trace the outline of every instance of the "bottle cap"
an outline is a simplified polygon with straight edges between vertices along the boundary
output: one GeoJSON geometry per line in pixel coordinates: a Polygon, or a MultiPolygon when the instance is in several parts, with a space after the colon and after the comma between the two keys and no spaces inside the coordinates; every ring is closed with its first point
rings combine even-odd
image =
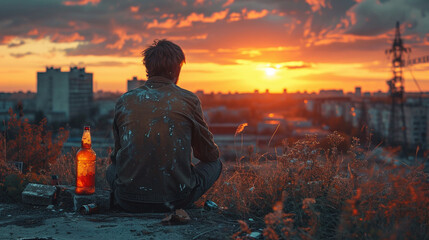
{"type": "Polygon", "coordinates": [[[88,126],[84,126],[84,130],[90,130],[90,127],[88,126]]]}
{"type": "Polygon", "coordinates": [[[91,204],[82,205],[79,210],[80,214],[85,215],[89,215],[94,213],[98,213],[99,211],[98,206],[94,203],[89,203],[91,204]]]}
{"type": "Polygon", "coordinates": [[[207,200],[204,205],[204,209],[209,210],[217,210],[219,208],[217,204],[214,202],[210,200],[207,200]]]}

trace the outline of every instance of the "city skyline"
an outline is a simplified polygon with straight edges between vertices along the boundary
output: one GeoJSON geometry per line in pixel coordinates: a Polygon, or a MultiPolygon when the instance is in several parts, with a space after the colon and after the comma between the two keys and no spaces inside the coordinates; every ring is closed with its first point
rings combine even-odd
{"type": "MultiPolygon", "coordinates": [[[[236,94],[242,94],[246,95],[251,94],[306,94],[314,95],[312,94],[329,95],[337,95],[337,96],[350,94],[355,95],[367,94],[367,96],[373,95],[377,94],[381,94],[388,97],[388,91],[383,91],[379,90],[373,91],[367,91],[360,86],[355,86],[353,90],[347,91],[342,88],[321,88],[316,90],[310,91],[305,90],[303,91],[297,90],[292,92],[285,88],[277,92],[273,92],[268,89],[255,89],[252,91],[233,91],[227,90],[211,91],[207,91],[202,88],[199,88],[193,91],[194,93],[199,94],[219,94],[223,95],[236,94]]],[[[96,89],[95,85],[96,83],[92,82],[93,93],[106,94],[122,94],[133,89],[138,87],[144,85],[147,79],[140,79],[136,76],[133,76],[123,81],[126,85],[126,89],[123,91],[118,90],[112,91],[100,89],[96,89]]],[[[46,66],[45,71],[38,71],[37,74],[39,76],[53,71],[62,74],[68,74],[69,72],[77,70],[85,72],[86,68],[85,67],[71,66],[67,69],[59,67],[50,66],[46,66]]],[[[37,89],[34,91],[29,90],[25,91],[20,90],[16,91],[0,91],[1,94],[36,94],[38,93],[37,89]]],[[[406,93],[415,94],[429,94],[429,91],[409,91],[406,93]]],[[[88,72],[92,76],[94,73],[88,72]]],[[[38,80],[36,78],[36,85],[38,80]]],[[[43,92],[42,95],[46,95],[43,92]]]]}
{"type": "MultiPolygon", "coordinates": [[[[364,92],[388,91],[386,81],[392,77],[390,61],[383,52],[392,45],[396,21],[400,21],[405,46],[413,49],[407,59],[429,55],[429,3],[423,0],[409,2],[405,0],[348,0],[256,1],[225,0],[221,1],[190,0],[152,1],[139,2],[135,1],[119,2],[108,0],[75,0],[53,1],[37,0],[24,4],[17,2],[0,2],[0,25],[2,29],[0,36],[0,89],[4,92],[36,90],[36,73],[44,70],[46,66],[67,68],[72,65],[85,67],[88,72],[94,73],[94,90],[125,92],[127,79],[136,76],[140,79],[146,79],[145,69],[142,65],[140,52],[154,40],[166,38],[175,42],[183,48],[187,61],[182,70],[178,85],[192,91],[203,90],[207,92],[252,92],[256,89],[263,93],[267,88],[271,93],[281,92],[286,89],[290,92],[317,92],[321,89],[342,89],[346,92],[352,92],[356,86],[361,86],[364,92]]],[[[429,90],[429,78],[427,74],[429,63],[404,68],[405,91],[419,91],[413,80],[414,75],[423,91],[429,90]]]]}
{"type": "MultiPolygon", "coordinates": [[[[358,91],[362,94],[364,93],[368,94],[377,94],[381,93],[388,97],[388,89],[383,90],[379,89],[371,91],[367,89],[363,89],[361,85],[357,85],[352,88],[347,90],[341,87],[327,88],[323,88],[315,89],[310,91],[306,90],[300,90],[290,91],[286,87],[278,91],[271,91],[268,88],[264,89],[256,89],[245,91],[233,91],[226,89],[216,91],[212,90],[206,90],[202,88],[195,88],[194,93],[207,94],[256,94],[254,93],[265,94],[267,93],[272,94],[320,94],[324,95],[329,94],[326,92],[335,92],[335,95],[339,95],[354,94],[358,91]]],[[[96,87],[97,83],[93,81],[93,93],[103,93],[122,94],[135,88],[145,83],[147,79],[142,77],[140,80],[138,76],[131,76],[126,79],[121,80],[125,85],[125,89],[122,91],[118,89],[108,90],[110,89],[100,89],[96,87]]],[[[62,73],[67,73],[73,69],[81,69],[85,71],[86,67],[80,66],[72,65],[65,68],[64,67],[46,66],[44,71],[38,71],[37,74],[46,73],[46,71],[54,69],[55,70],[62,73]]],[[[36,90],[24,90],[0,91],[0,93],[5,94],[37,94],[37,75],[35,81],[36,85],[36,90]]],[[[407,93],[414,94],[429,94],[428,90],[421,91],[417,89],[413,91],[407,91],[407,93]]],[[[88,72],[92,75],[94,73],[88,72]]]]}

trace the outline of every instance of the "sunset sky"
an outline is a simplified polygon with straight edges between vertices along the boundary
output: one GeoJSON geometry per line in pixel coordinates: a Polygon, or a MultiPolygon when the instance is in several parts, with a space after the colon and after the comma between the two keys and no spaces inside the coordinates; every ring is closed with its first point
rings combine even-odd
{"type": "MultiPolygon", "coordinates": [[[[70,65],[85,66],[88,72],[94,73],[94,90],[126,91],[126,80],[136,76],[146,80],[145,70],[142,64],[141,51],[156,39],[168,39],[180,45],[184,50],[187,62],[182,69],[179,85],[192,91],[253,92],[254,88],[261,91],[280,92],[285,88],[290,92],[301,91],[318,91],[322,89],[343,89],[351,92],[355,86],[361,86],[363,91],[387,91],[386,80],[392,77],[389,59],[385,53],[392,43],[396,21],[401,21],[401,30],[405,46],[412,48],[410,59],[429,55],[429,0],[196,0],[0,0],[0,92],[20,91],[36,91],[36,72],[44,72],[46,66],[62,67],[67,72],[70,65]]],[[[404,68],[405,91],[416,91],[417,87],[412,78],[411,71],[424,91],[429,91],[429,63],[404,68]]]]}

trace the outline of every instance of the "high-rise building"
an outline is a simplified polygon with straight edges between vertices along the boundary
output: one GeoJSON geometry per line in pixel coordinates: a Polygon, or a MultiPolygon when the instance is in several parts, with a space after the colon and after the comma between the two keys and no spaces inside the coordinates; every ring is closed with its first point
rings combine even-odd
{"type": "Polygon", "coordinates": [[[405,117],[407,142],[412,149],[416,149],[417,145],[421,149],[428,149],[428,144],[427,140],[429,132],[429,108],[420,104],[405,104],[405,117]]]}
{"type": "Polygon", "coordinates": [[[69,72],[62,72],[61,68],[47,67],[45,72],[37,72],[37,94],[36,107],[38,111],[42,111],[49,120],[54,122],[65,121],[69,121],[74,118],[85,118],[89,115],[93,100],[93,73],[85,73],[85,68],[71,67],[69,72]]]}
{"type": "Polygon", "coordinates": [[[362,91],[361,87],[355,87],[355,94],[354,92],[355,96],[360,97],[362,96],[362,91]]]}
{"type": "Polygon", "coordinates": [[[339,97],[344,96],[344,93],[342,89],[330,89],[324,90],[326,89],[322,89],[319,91],[319,95],[322,96],[328,97],[326,96],[333,97],[339,97]]]}
{"type": "Polygon", "coordinates": [[[146,81],[144,80],[138,80],[137,76],[133,76],[133,78],[132,79],[127,81],[127,91],[129,91],[139,87],[145,84],[146,81]]]}

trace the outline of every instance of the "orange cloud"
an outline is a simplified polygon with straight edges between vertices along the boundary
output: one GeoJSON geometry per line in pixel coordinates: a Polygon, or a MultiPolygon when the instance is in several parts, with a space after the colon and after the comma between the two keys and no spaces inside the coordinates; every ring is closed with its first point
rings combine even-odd
{"type": "Polygon", "coordinates": [[[209,34],[200,34],[202,35],[186,36],[170,36],[169,39],[170,40],[174,41],[179,40],[195,40],[206,39],[208,35],[209,34]]]}
{"type": "MultiPolygon", "coordinates": [[[[313,32],[311,32],[311,25],[312,17],[309,18],[305,25],[304,29],[304,34],[306,45],[306,47],[315,46],[328,45],[334,43],[352,43],[361,40],[372,40],[387,39],[391,39],[394,34],[394,29],[384,33],[372,36],[358,35],[351,34],[347,33],[348,29],[356,23],[356,14],[352,11],[346,11],[346,18],[341,19],[334,29],[328,29],[330,28],[322,29],[317,35],[313,32]]],[[[412,35],[402,36],[405,40],[408,36],[411,39],[417,39],[419,42],[418,37],[412,35]]]]}
{"type": "Polygon", "coordinates": [[[186,0],[174,0],[179,3],[183,6],[187,6],[187,4],[186,0]]]}
{"type": "Polygon", "coordinates": [[[346,34],[341,31],[336,31],[334,30],[322,36],[312,36],[311,38],[307,39],[307,45],[305,46],[309,46],[314,45],[314,46],[327,45],[334,43],[348,43],[355,42],[359,40],[370,40],[385,39],[389,39],[392,37],[387,33],[386,33],[374,36],[363,36],[348,34],[346,34]]]}
{"type": "MultiPolygon", "coordinates": [[[[341,18],[339,23],[335,26],[335,29],[330,31],[331,33],[333,32],[337,32],[342,33],[347,29],[353,25],[356,24],[356,14],[352,11],[347,11],[346,14],[346,18],[341,18]]],[[[321,35],[328,32],[326,28],[319,33],[319,35],[321,35]]]]}
{"type": "Polygon", "coordinates": [[[261,51],[252,49],[253,50],[245,50],[240,53],[243,55],[250,55],[248,56],[253,57],[262,55],[261,51]]]}
{"type": "Polygon", "coordinates": [[[70,35],[65,35],[57,33],[56,33],[52,36],[51,37],[51,41],[55,42],[64,43],[72,42],[77,41],[82,41],[86,39],[78,33],[76,32],[70,35]]]}
{"type": "Polygon", "coordinates": [[[186,51],[184,52],[191,53],[208,53],[211,51],[207,49],[186,49],[186,51]]]}
{"type": "Polygon", "coordinates": [[[204,0],[195,0],[194,5],[194,6],[199,5],[203,5],[204,4],[204,0]]]}
{"type": "Polygon", "coordinates": [[[236,12],[234,12],[229,15],[229,19],[226,21],[230,22],[233,22],[241,20],[241,14],[236,12]]]}
{"type": "Polygon", "coordinates": [[[299,50],[299,47],[295,46],[280,46],[276,47],[256,48],[244,48],[230,49],[226,49],[220,48],[222,49],[217,49],[217,52],[222,53],[238,53],[244,55],[248,55],[251,57],[259,56],[262,55],[262,52],[275,52],[292,51],[299,50]]]}
{"type": "Polygon", "coordinates": [[[103,37],[98,35],[99,34],[94,34],[92,39],[91,42],[91,43],[96,44],[98,44],[103,42],[107,39],[103,37]]]}
{"type": "MultiPolygon", "coordinates": [[[[250,12],[245,11],[244,14],[243,13],[245,19],[257,19],[265,17],[269,12],[268,10],[264,9],[259,12],[258,12],[254,10],[248,11],[250,12]]],[[[245,8],[244,10],[246,10],[245,8]]]]}
{"type": "Polygon", "coordinates": [[[139,11],[139,6],[131,6],[130,9],[131,12],[135,13],[139,11]]]}
{"type": "Polygon", "coordinates": [[[429,46],[429,33],[425,35],[427,36],[424,38],[424,42],[423,45],[429,46]]]}
{"type": "Polygon", "coordinates": [[[271,13],[274,15],[283,16],[287,15],[285,13],[280,11],[276,9],[272,9],[274,10],[271,10],[271,13]]]}
{"type": "Polygon", "coordinates": [[[125,43],[125,41],[130,40],[136,41],[138,42],[142,42],[142,37],[138,34],[133,34],[129,35],[127,34],[125,29],[120,28],[116,28],[113,32],[118,36],[119,40],[112,44],[110,44],[106,45],[107,48],[112,49],[118,49],[118,50],[122,49],[125,43]]]}
{"type": "Polygon", "coordinates": [[[150,23],[148,23],[147,28],[147,29],[154,28],[164,28],[168,29],[172,28],[176,25],[177,21],[178,20],[171,19],[167,19],[167,20],[163,22],[159,22],[157,21],[159,20],[155,19],[150,23]]]}
{"type": "Polygon", "coordinates": [[[30,30],[27,34],[27,35],[32,36],[36,35],[40,32],[36,29],[34,29],[30,30]]]}
{"type": "Polygon", "coordinates": [[[343,18],[339,21],[341,22],[337,24],[336,27],[337,28],[339,28],[343,26],[346,28],[349,26],[349,21],[347,19],[343,18]]]}
{"type": "Polygon", "coordinates": [[[288,29],[287,31],[290,35],[296,28],[298,28],[296,27],[302,23],[300,20],[294,18],[291,23],[285,23],[284,26],[288,29]]]}
{"type": "Polygon", "coordinates": [[[74,30],[79,30],[86,29],[90,28],[90,25],[88,23],[80,21],[80,22],[73,21],[69,21],[68,24],[69,26],[73,27],[74,30]]]}
{"type": "Polygon", "coordinates": [[[352,11],[347,11],[346,14],[347,17],[348,15],[351,25],[352,25],[356,24],[357,20],[356,19],[356,13],[352,11]]]}
{"type": "Polygon", "coordinates": [[[207,17],[204,16],[204,14],[198,14],[194,12],[187,16],[186,19],[180,21],[178,27],[187,27],[192,26],[193,21],[194,22],[198,22],[211,23],[215,22],[219,20],[225,19],[229,11],[229,9],[225,9],[225,10],[218,12],[214,12],[211,16],[207,17]]]}
{"type": "Polygon", "coordinates": [[[234,0],[227,0],[222,6],[222,7],[226,7],[232,4],[233,2],[234,4],[234,0]]]}
{"type": "Polygon", "coordinates": [[[307,20],[304,25],[304,31],[303,36],[306,37],[310,35],[312,22],[313,17],[311,15],[307,20]]]}
{"type": "Polygon", "coordinates": [[[290,61],[288,62],[284,62],[276,65],[276,68],[286,68],[291,70],[298,69],[311,68],[312,66],[312,64],[311,63],[307,63],[302,61],[290,61]]]}
{"type": "Polygon", "coordinates": [[[78,6],[84,5],[88,5],[86,4],[91,3],[92,5],[96,5],[102,0],[70,0],[63,2],[63,5],[67,6],[71,6],[80,5],[78,6]]]}
{"type": "Polygon", "coordinates": [[[174,18],[175,16],[175,14],[169,14],[165,13],[163,14],[162,14],[160,18],[162,19],[167,18],[174,18]]]}
{"type": "Polygon", "coordinates": [[[2,41],[0,43],[5,44],[6,44],[12,41],[16,36],[10,35],[5,35],[7,36],[3,36],[2,41]]]}
{"type": "Polygon", "coordinates": [[[306,2],[310,5],[313,12],[315,12],[319,10],[320,10],[321,7],[325,8],[326,7],[326,3],[325,0],[306,0],[306,2]]]}

